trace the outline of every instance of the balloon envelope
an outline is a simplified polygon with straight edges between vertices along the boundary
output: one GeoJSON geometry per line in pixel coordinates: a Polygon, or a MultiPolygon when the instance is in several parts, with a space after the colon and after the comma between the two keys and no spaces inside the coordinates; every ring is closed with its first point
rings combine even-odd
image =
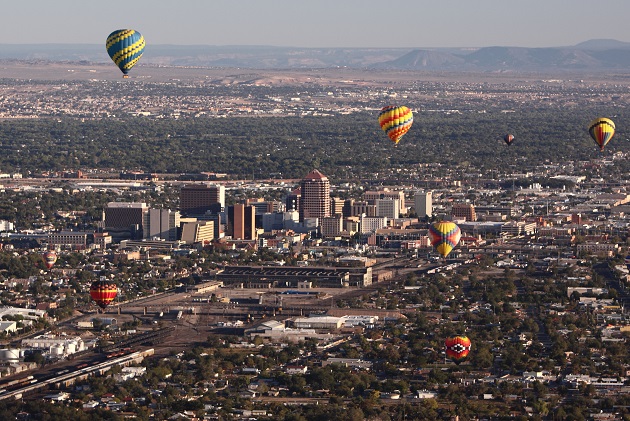
{"type": "Polygon", "coordinates": [[[615,132],[615,125],[613,121],[607,118],[597,118],[592,121],[589,125],[589,133],[595,142],[600,148],[600,151],[603,151],[605,146],[609,143],[613,136],[615,132]]]}
{"type": "Polygon", "coordinates": [[[105,308],[114,300],[117,295],[117,286],[115,283],[107,281],[100,280],[92,283],[90,290],[90,296],[101,308],[105,308]]]}
{"type": "Polygon", "coordinates": [[[407,106],[385,106],[381,111],[378,117],[379,124],[393,142],[397,144],[405,133],[409,130],[413,122],[413,115],[407,106]]]}
{"type": "Polygon", "coordinates": [[[129,71],[138,61],[142,55],[145,47],[145,41],[142,35],[138,32],[132,29],[121,29],[113,32],[107,37],[106,44],[106,48],[109,55],[112,60],[120,69],[125,76],[129,71]]]}
{"type": "Polygon", "coordinates": [[[46,268],[51,269],[57,260],[57,256],[56,252],[52,251],[46,251],[43,256],[45,262],[46,268]]]}
{"type": "Polygon", "coordinates": [[[455,223],[442,221],[441,222],[437,222],[430,225],[428,234],[432,245],[441,256],[445,257],[456,247],[461,237],[461,230],[455,223]]]}
{"type": "Polygon", "coordinates": [[[451,358],[457,365],[466,358],[470,352],[471,348],[471,342],[469,338],[465,336],[453,336],[455,337],[450,337],[445,340],[445,350],[447,357],[451,358]]]}
{"type": "Polygon", "coordinates": [[[511,134],[506,134],[503,138],[504,142],[509,146],[513,142],[514,138],[515,137],[511,134]]]}

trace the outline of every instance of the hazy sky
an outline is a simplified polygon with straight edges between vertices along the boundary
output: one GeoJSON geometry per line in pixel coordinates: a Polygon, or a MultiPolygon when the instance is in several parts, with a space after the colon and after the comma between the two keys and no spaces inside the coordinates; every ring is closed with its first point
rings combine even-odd
{"type": "Polygon", "coordinates": [[[630,42],[630,0],[413,0],[399,1],[377,0],[128,0],[15,0],[3,2],[1,11],[0,44],[43,43],[102,43],[112,30],[126,28],[136,29],[144,35],[148,46],[152,44],[261,45],[311,47],[468,47],[501,46],[543,47],[572,45],[591,39],[608,38],[630,42]]]}

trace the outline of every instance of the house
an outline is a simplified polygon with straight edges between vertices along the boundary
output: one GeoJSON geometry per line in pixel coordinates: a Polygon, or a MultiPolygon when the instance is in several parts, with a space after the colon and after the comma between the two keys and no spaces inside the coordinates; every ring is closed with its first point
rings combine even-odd
{"type": "Polygon", "coordinates": [[[293,365],[289,365],[285,367],[285,373],[288,374],[306,374],[307,372],[307,366],[293,365]]]}
{"type": "Polygon", "coordinates": [[[1,321],[0,324],[0,332],[9,333],[13,333],[17,331],[17,322],[13,321],[1,321]]]}

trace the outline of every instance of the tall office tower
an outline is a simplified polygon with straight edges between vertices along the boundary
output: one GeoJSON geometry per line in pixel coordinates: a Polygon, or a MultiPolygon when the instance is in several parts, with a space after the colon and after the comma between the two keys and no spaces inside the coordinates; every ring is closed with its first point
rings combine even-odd
{"type": "Polygon", "coordinates": [[[254,207],[256,213],[261,215],[265,213],[277,212],[281,209],[282,203],[275,201],[266,201],[261,198],[247,198],[246,201],[246,205],[250,205],[254,207]]]}
{"type": "Polygon", "coordinates": [[[321,218],[330,216],[330,184],[329,179],[318,170],[312,170],[301,182],[301,200],[299,209],[300,213],[300,221],[304,221],[305,218],[321,218]]]}
{"type": "Polygon", "coordinates": [[[354,199],[348,199],[344,201],[342,212],[343,217],[346,218],[352,216],[352,208],[354,204],[354,199]]]}
{"type": "Polygon", "coordinates": [[[331,216],[338,215],[343,215],[343,212],[345,201],[337,197],[333,197],[332,199],[331,197],[331,209],[330,214],[331,216]]]}
{"type": "Polygon", "coordinates": [[[326,238],[339,236],[343,228],[343,218],[340,213],[336,215],[322,218],[320,224],[322,237],[326,238]]]}
{"type": "Polygon", "coordinates": [[[357,201],[352,204],[351,208],[351,212],[350,216],[361,216],[362,214],[366,214],[366,216],[372,217],[376,216],[376,205],[370,204],[365,201],[357,201]]]}
{"type": "Polygon", "coordinates": [[[391,220],[392,219],[399,219],[399,210],[400,208],[398,199],[385,198],[385,199],[375,199],[376,212],[376,216],[380,217],[384,216],[391,220]]]}
{"type": "Polygon", "coordinates": [[[129,202],[109,202],[104,209],[104,229],[109,232],[116,241],[123,239],[138,239],[142,238],[142,231],[145,215],[148,210],[147,203],[129,202]]]}
{"type": "Polygon", "coordinates": [[[456,204],[458,203],[452,205],[452,216],[456,218],[464,218],[469,222],[477,220],[474,206],[471,204],[456,204]]]}
{"type": "Polygon", "coordinates": [[[414,206],[418,217],[432,217],[432,191],[424,192],[419,190],[415,192],[414,201],[414,206]]]}
{"type": "Polygon", "coordinates": [[[148,239],[158,238],[169,241],[176,241],[178,238],[177,232],[180,225],[180,215],[179,211],[173,211],[166,209],[148,209],[148,212],[144,215],[143,232],[143,238],[148,239]]]}
{"type": "Polygon", "coordinates": [[[255,209],[253,206],[249,206],[242,204],[236,204],[236,205],[228,207],[228,235],[231,235],[233,239],[248,240],[256,240],[255,215],[255,209]]]}
{"type": "Polygon", "coordinates": [[[180,210],[183,215],[201,215],[210,210],[214,213],[218,213],[222,211],[225,205],[225,187],[220,185],[196,184],[188,184],[181,187],[180,192],[180,210]]]}
{"type": "Polygon", "coordinates": [[[292,211],[299,211],[300,207],[301,197],[301,191],[299,187],[288,194],[285,200],[285,208],[287,212],[292,211]]]}

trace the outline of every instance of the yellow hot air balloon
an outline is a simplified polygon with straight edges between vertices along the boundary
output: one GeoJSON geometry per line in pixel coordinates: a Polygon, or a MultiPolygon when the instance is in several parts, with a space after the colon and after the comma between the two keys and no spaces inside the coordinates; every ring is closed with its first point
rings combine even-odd
{"type": "Polygon", "coordinates": [[[615,125],[613,121],[607,118],[597,118],[592,121],[589,125],[589,133],[602,152],[603,152],[605,146],[609,143],[613,136],[615,132],[615,125]]]}
{"type": "Polygon", "coordinates": [[[405,106],[395,106],[387,106],[382,109],[378,117],[379,123],[382,129],[388,135],[392,142],[398,144],[403,135],[410,129],[413,122],[413,113],[405,106]]]}
{"type": "Polygon", "coordinates": [[[432,245],[433,245],[440,255],[446,258],[449,253],[456,247],[461,237],[461,230],[454,222],[441,221],[430,225],[428,234],[432,245]]]}

